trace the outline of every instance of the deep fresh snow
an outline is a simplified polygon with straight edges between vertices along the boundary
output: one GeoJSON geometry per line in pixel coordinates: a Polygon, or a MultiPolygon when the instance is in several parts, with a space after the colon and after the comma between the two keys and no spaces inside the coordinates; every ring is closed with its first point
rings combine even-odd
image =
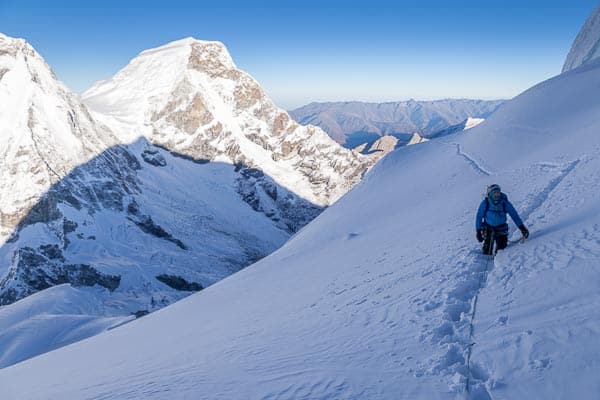
{"type": "Polygon", "coordinates": [[[599,59],[536,86],[509,102],[485,122],[469,130],[390,153],[352,191],[318,217],[272,255],[197,294],[143,318],[94,337],[0,370],[0,395],[1,399],[372,399],[594,399],[600,392],[600,291],[600,203],[597,196],[600,185],[600,64],[599,59]],[[525,245],[513,244],[492,259],[481,256],[474,235],[474,215],[486,185],[497,182],[508,195],[532,233],[525,245]]]}

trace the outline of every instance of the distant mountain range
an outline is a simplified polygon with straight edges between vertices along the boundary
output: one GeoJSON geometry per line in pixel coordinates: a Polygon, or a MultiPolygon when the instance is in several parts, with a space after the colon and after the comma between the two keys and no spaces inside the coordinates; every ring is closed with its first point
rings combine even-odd
{"type": "Polygon", "coordinates": [[[431,101],[418,101],[414,100],[384,103],[346,102],[339,102],[313,103],[290,111],[290,116],[299,123],[303,125],[315,125],[321,127],[332,138],[337,142],[348,148],[354,148],[365,143],[369,145],[376,141],[379,137],[386,135],[396,136],[401,142],[408,142],[415,132],[426,138],[450,127],[461,123],[469,118],[486,118],[494,112],[503,104],[505,100],[495,100],[491,101],[463,99],[446,99],[431,101]]]}

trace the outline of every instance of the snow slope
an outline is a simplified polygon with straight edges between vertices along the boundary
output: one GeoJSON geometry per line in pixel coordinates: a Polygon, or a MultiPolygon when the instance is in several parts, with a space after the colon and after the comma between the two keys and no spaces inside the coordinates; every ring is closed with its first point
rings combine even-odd
{"type": "Polygon", "coordinates": [[[600,5],[598,5],[588,18],[575,39],[563,66],[562,73],[578,67],[600,56],[600,5]]]}
{"type": "Polygon", "coordinates": [[[600,64],[598,60],[537,85],[508,103],[485,122],[472,129],[388,154],[357,187],[309,224],[275,253],[201,292],[139,320],[81,342],[0,370],[0,398],[7,399],[77,398],[82,399],[456,399],[534,399],[597,398],[600,391],[600,345],[600,273],[597,266],[600,259],[600,112],[600,64]],[[485,187],[491,183],[500,183],[533,233],[525,245],[513,244],[492,259],[481,256],[474,235],[474,215],[485,187]]]}
{"type": "Polygon", "coordinates": [[[68,284],[62,284],[32,295],[9,307],[0,307],[0,326],[4,327],[0,333],[0,342],[3,350],[0,356],[0,369],[23,360],[97,334],[135,319],[133,315],[115,317],[108,314],[103,302],[109,295],[108,290],[98,287],[91,290],[74,288],[68,284]]]}

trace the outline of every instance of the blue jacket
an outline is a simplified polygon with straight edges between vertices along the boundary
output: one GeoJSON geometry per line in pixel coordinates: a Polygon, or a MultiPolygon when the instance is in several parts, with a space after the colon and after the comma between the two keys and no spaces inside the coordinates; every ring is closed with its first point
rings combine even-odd
{"type": "Polygon", "coordinates": [[[517,212],[504,193],[502,193],[500,200],[497,204],[493,204],[493,202],[486,197],[481,203],[478,209],[475,223],[477,231],[481,229],[484,223],[493,227],[497,227],[506,223],[507,219],[506,214],[508,213],[517,226],[523,225],[523,222],[517,212]],[[485,211],[487,206],[487,212],[485,211]]]}

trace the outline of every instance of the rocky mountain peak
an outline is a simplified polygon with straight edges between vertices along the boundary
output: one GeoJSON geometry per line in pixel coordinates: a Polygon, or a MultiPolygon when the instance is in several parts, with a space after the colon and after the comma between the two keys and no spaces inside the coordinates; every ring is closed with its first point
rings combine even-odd
{"type": "Polygon", "coordinates": [[[4,241],[15,227],[50,188],[66,176],[77,166],[90,160],[115,143],[116,139],[106,128],[96,123],[82,104],[56,77],[44,60],[26,41],[0,35],[0,130],[0,230],[0,238],[4,241]]]}
{"type": "Polygon", "coordinates": [[[191,39],[187,42],[190,49],[190,54],[188,60],[188,68],[197,70],[206,73],[213,78],[221,76],[226,77],[228,71],[235,70],[236,67],[228,51],[223,43],[215,41],[203,41],[191,39]]]}
{"type": "Polygon", "coordinates": [[[408,145],[412,145],[422,143],[428,141],[428,139],[422,137],[418,132],[414,132],[407,144],[408,145]]]}
{"type": "Polygon", "coordinates": [[[99,83],[83,94],[82,99],[93,111],[95,116],[121,135],[123,140],[132,141],[142,135],[151,143],[197,160],[215,161],[238,165],[242,168],[260,169],[277,183],[319,206],[329,205],[340,197],[356,183],[372,162],[356,153],[342,148],[320,129],[313,126],[300,126],[270,100],[256,80],[243,71],[237,69],[224,45],[218,42],[207,42],[186,38],[157,48],[144,51],[111,79],[99,83]]]}

